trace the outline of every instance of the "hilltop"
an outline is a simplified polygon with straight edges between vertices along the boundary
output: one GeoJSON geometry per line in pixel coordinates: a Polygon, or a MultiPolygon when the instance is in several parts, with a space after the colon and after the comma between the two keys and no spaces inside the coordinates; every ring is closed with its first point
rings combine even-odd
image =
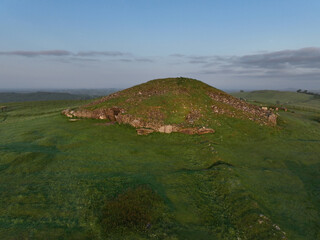
{"type": "Polygon", "coordinates": [[[181,132],[191,134],[212,133],[215,125],[219,125],[224,118],[234,118],[254,121],[260,124],[269,125],[275,125],[277,116],[271,112],[263,110],[257,106],[249,104],[198,80],[179,77],[181,78],[169,78],[152,80],[142,84],[114,93],[110,95],[96,100],[75,110],[66,110],[62,113],[70,117],[78,117],[102,119],[107,119],[123,124],[128,124],[139,129],[137,132],[142,134],[154,131],[170,133],[173,132],[181,132]]]}

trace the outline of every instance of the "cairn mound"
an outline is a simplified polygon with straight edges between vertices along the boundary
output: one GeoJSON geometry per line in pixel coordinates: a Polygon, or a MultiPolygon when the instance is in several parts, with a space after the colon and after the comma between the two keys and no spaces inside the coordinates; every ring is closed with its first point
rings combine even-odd
{"type": "Polygon", "coordinates": [[[156,79],[112,94],[94,101],[75,110],[64,110],[63,113],[69,117],[75,117],[105,119],[123,124],[129,124],[138,129],[138,134],[145,135],[154,131],[163,133],[180,132],[188,134],[199,134],[212,133],[215,131],[209,127],[211,120],[217,118],[229,117],[241,119],[248,119],[264,125],[275,125],[277,116],[271,112],[264,110],[257,106],[249,104],[207,84],[194,79],[180,77],[176,78],[156,79]]]}

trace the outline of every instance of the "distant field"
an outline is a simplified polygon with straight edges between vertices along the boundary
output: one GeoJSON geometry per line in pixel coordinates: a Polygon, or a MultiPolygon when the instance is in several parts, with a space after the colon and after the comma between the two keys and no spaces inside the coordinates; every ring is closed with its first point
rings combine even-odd
{"type": "Polygon", "coordinates": [[[35,101],[63,100],[82,100],[95,98],[101,96],[105,96],[114,92],[119,89],[110,88],[108,89],[71,89],[51,91],[42,91],[28,90],[28,92],[23,92],[23,90],[12,91],[4,90],[0,91],[0,103],[14,102],[35,101]]]}
{"type": "MultiPolygon", "coordinates": [[[[280,112],[279,124],[276,128],[263,126],[250,121],[231,119],[226,119],[223,125],[211,122],[217,133],[209,135],[191,136],[178,133],[168,135],[158,133],[139,137],[133,127],[116,125],[104,126],[100,120],[81,120],[73,123],[59,113],[64,109],[83,105],[87,101],[59,101],[8,103],[8,110],[0,113],[0,239],[226,239],[279,239],[279,232],[284,231],[288,239],[320,239],[320,114],[308,111],[280,112]],[[139,216],[140,222],[134,222],[135,216],[139,216]],[[275,232],[269,227],[282,229],[275,232]]],[[[295,93],[273,93],[255,92],[236,95],[249,99],[273,104],[277,100],[287,105],[305,103],[307,107],[317,108],[317,101],[295,93]]]]}
{"type": "Polygon", "coordinates": [[[90,99],[90,96],[86,95],[81,95],[66,93],[45,92],[24,93],[4,92],[0,92],[0,105],[1,103],[14,102],[35,101],[61,100],[73,100],[90,99]]]}
{"type": "Polygon", "coordinates": [[[248,101],[255,101],[259,103],[276,104],[303,110],[311,110],[320,111],[320,96],[316,97],[312,95],[302,93],[292,92],[279,91],[265,90],[260,91],[244,92],[240,92],[232,93],[233,96],[240,98],[240,97],[245,99],[248,101]]]}

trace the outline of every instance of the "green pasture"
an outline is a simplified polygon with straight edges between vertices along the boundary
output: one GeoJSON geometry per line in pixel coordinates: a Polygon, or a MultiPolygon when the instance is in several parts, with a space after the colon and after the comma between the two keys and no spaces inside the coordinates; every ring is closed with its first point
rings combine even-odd
{"type": "Polygon", "coordinates": [[[240,92],[232,93],[233,96],[244,99],[249,102],[253,102],[263,104],[272,105],[277,104],[275,105],[289,107],[292,109],[306,111],[310,111],[320,113],[320,96],[310,95],[309,94],[285,91],[263,90],[247,92],[240,92]]]}
{"type": "Polygon", "coordinates": [[[261,126],[250,121],[229,118],[214,120],[208,125],[215,126],[216,134],[196,136],[184,135],[179,133],[167,134],[156,133],[146,136],[138,136],[134,128],[124,125],[105,125],[103,121],[86,119],[72,122],[60,114],[62,109],[82,105],[88,101],[49,101],[41,102],[9,103],[6,111],[0,113],[0,239],[227,239],[320,239],[320,113],[306,111],[280,112],[278,127],[261,126]]]}

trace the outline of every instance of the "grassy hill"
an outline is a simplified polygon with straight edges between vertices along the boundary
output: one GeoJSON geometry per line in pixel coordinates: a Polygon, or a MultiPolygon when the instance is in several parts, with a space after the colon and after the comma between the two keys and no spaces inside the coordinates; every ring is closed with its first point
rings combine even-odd
{"type": "Polygon", "coordinates": [[[109,95],[79,108],[73,115],[77,117],[108,118],[113,118],[120,123],[127,123],[134,126],[144,127],[153,129],[157,131],[162,125],[172,125],[178,128],[193,127],[216,127],[224,123],[225,118],[235,118],[254,121],[263,124],[267,124],[271,123],[268,117],[271,113],[265,112],[260,108],[240,100],[224,92],[195,79],[183,78],[176,78],[156,79],[109,95]]]}
{"type": "Polygon", "coordinates": [[[261,91],[243,92],[232,93],[232,95],[236,97],[245,99],[250,102],[255,101],[259,103],[272,104],[282,105],[294,109],[308,110],[315,111],[320,111],[320,97],[303,93],[279,91],[267,90],[259,90],[261,91]]]}
{"type": "Polygon", "coordinates": [[[164,134],[156,133],[146,136],[137,136],[134,127],[115,124],[106,126],[106,120],[87,119],[71,122],[60,113],[63,109],[79,107],[91,103],[87,101],[58,101],[9,103],[7,111],[0,113],[0,239],[229,239],[320,239],[320,150],[319,113],[306,111],[280,112],[278,127],[263,126],[253,121],[227,117],[223,119],[223,124],[217,126],[215,134],[203,135],[164,134]]]}

